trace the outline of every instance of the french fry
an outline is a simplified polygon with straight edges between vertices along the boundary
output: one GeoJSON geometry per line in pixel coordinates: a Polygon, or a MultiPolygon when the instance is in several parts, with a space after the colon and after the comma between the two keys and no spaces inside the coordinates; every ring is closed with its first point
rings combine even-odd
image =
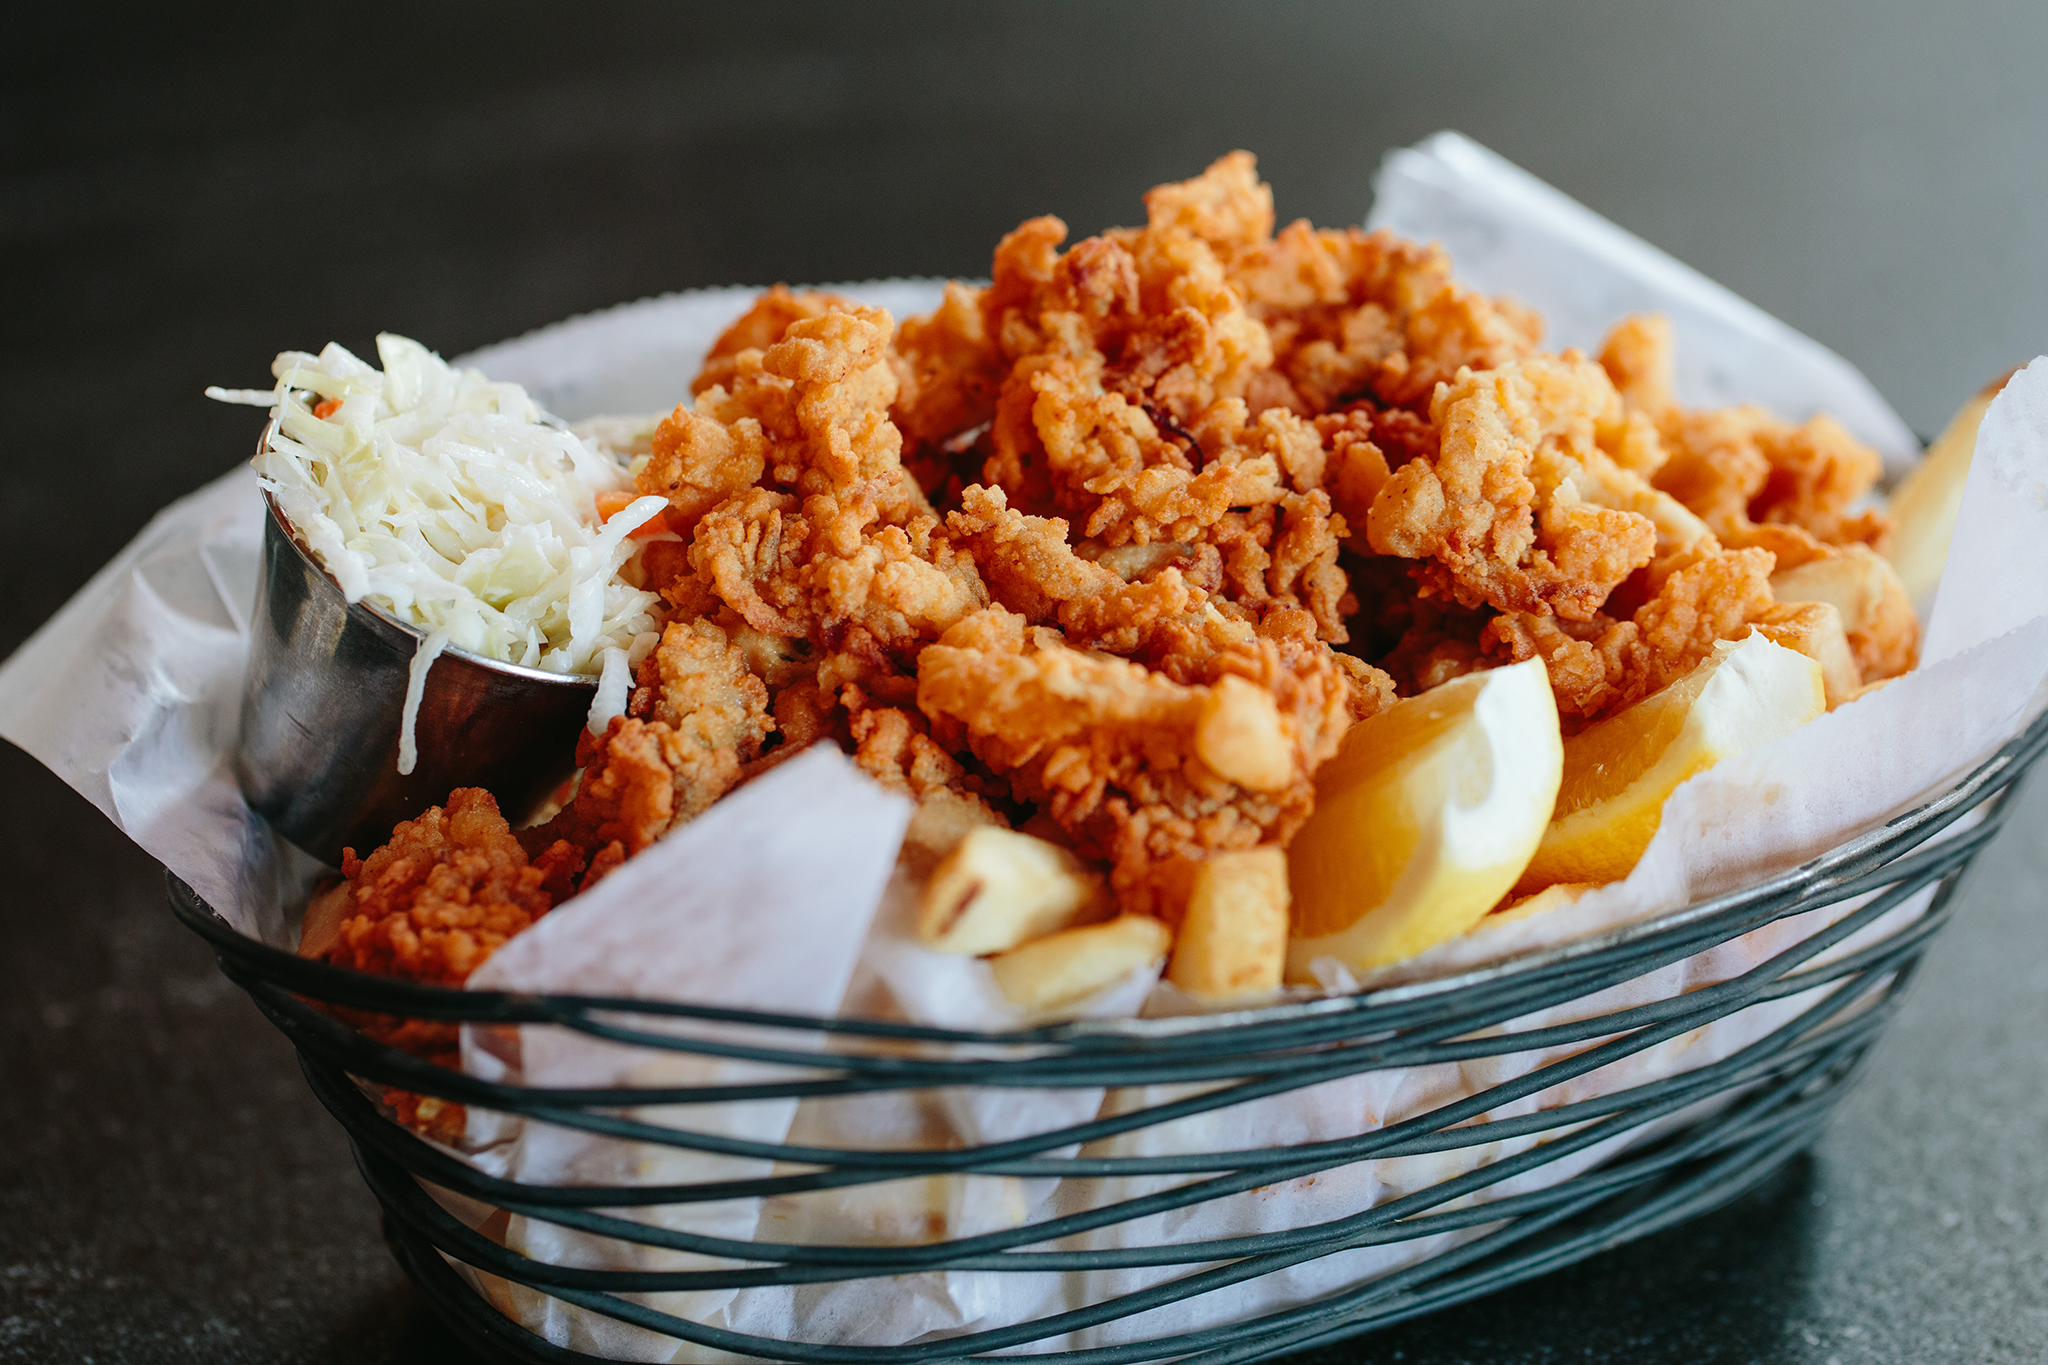
{"type": "Polygon", "coordinates": [[[1173,935],[1164,923],[1152,917],[1126,914],[1106,922],[1067,929],[1039,939],[990,959],[997,985],[1007,999],[1026,1010],[1047,1011],[1078,1002],[1111,985],[1135,969],[1164,960],[1173,943],[1173,935]]]}
{"type": "Polygon", "coordinates": [[[1820,665],[1828,709],[1832,709],[1849,699],[1863,684],[1862,674],[1849,645],[1839,610],[1830,601],[1781,602],[1768,609],[1751,625],[1755,631],[1781,645],[1806,655],[1820,665]]]}
{"type": "Polygon", "coordinates": [[[1195,734],[1195,752],[1207,766],[1225,778],[1252,791],[1271,791],[1286,786],[1293,776],[1293,752],[1271,692],[1236,675],[1225,675],[1213,688],[1195,734]]]}
{"type": "Polygon", "coordinates": [[[971,833],[985,827],[1003,828],[986,804],[971,794],[940,788],[925,794],[918,802],[904,836],[900,857],[902,865],[917,884],[928,885],[939,863],[956,851],[971,833]]]}
{"type": "Polygon", "coordinates": [[[1105,888],[1071,853],[1041,838],[986,824],[971,830],[935,868],[923,893],[917,931],[923,943],[940,951],[976,955],[1004,952],[1077,923],[1106,904],[1105,888]]]}
{"type": "Polygon", "coordinates": [[[1287,859],[1283,848],[1269,846],[1210,854],[1197,869],[1167,977],[1189,994],[1216,999],[1269,991],[1279,986],[1286,955],[1290,921],[1287,859]]]}

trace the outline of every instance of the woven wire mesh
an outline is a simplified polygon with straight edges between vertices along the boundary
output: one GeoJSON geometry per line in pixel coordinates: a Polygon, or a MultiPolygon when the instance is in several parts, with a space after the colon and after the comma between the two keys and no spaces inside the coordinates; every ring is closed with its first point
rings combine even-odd
{"type": "Polygon", "coordinates": [[[173,877],[171,905],[298,1050],[310,1086],[350,1134],[362,1174],[383,1205],[394,1254],[453,1327],[500,1358],[557,1362],[596,1358],[551,1344],[500,1314],[451,1269],[449,1258],[598,1315],[741,1356],[836,1365],[968,1359],[1020,1349],[1068,1365],[1183,1359],[1218,1365],[1289,1352],[1415,1316],[1551,1270],[1696,1215],[1752,1188],[1810,1140],[1907,989],[1924,946],[1952,913],[1960,875],[2003,822],[2011,787],[2048,743],[2044,717],[1938,798],[1783,875],[1646,922],[1443,980],[1236,1013],[1165,1019],[1084,1021],[999,1034],[618,998],[442,990],[306,961],[237,934],[173,877]],[[781,1340],[703,1325],[621,1295],[850,1281],[945,1270],[1002,1274],[1106,1271],[1180,1266],[1170,1278],[1024,1321],[938,1340],[883,1346],[781,1340]],[[914,1177],[970,1174],[1079,1181],[1185,1176],[1181,1183],[984,1233],[907,1245],[832,1245],[724,1238],[632,1221],[613,1211],[846,1189],[914,1177]],[[866,1149],[758,1141],[647,1121],[646,1107],[944,1091],[951,1086],[1044,1091],[1178,1087],[1154,1102],[1020,1138],[940,1149],[866,1149]],[[381,1014],[488,1025],[551,1024],[591,1038],[742,1064],[771,1078],[734,1084],[547,1089],[501,1083],[451,1071],[374,1042],[310,1002],[381,1014]],[[489,1175],[393,1123],[363,1082],[660,1148],[776,1163],[759,1178],[654,1185],[534,1185],[489,1175]],[[1543,1064],[1412,1117],[1339,1138],[1219,1151],[1105,1156],[1104,1143],[1160,1125],[1367,1072],[1540,1053],[1543,1064]],[[1279,1231],[1151,1245],[1091,1245],[1105,1229],[1371,1160],[1450,1153],[1531,1137],[1511,1154],[1361,1211],[1279,1231]],[[1441,1236],[1447,1249],[1339,1292],[1249,1318],[1100,1345],[1073,1345],[1077,1334],[1340,1252],[1441,1236]],[[422,1189],[422,1181],[499,1210],[578,1232],[731,1262],[719,1269],[595,1270],[531,1260],[457,1218],[422,1189]],[[1791,916],[1830,907],[1834,920],[1725,981],[1535,1029],[1502,1026],[1637,980],[1791,916]],[[1704,1065],[1506,1117],[1487,1116],[1755,1006],[1798,997],[1813,1003],[1745,1046],[1704,1065]],[[1661,1122],[1668,1131],[1555,1183],[1489,1199],[1494,1186],[1661,1122]],[[1932,887],[1924,914],[1891,914],[1932,887]]]}

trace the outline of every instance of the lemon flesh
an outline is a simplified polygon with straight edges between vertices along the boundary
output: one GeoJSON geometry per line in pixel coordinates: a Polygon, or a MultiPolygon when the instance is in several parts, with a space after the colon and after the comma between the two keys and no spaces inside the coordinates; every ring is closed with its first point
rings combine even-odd
{"type": "Polygon", "coordinates": [[[1469,929],[1513,886],[1544,833],[1558,791],[1563,759],[1555,701],[1541,659],[1455,679],[1351,727],[1338,754],[1316,773],[1317,809],[1288,848],[1293,917],[1287,975],[1297,981],[1311,979],[1310,963],[1327,956],[1360,970],[1401,960],[1469,929]]]}
{"type": "Polygon", "coordinates": [[[1895,524],[1887,556],[1913,601],[1926,604],[1931,598],[1940,578],[1955,527],[1981,421],[2003,384],[2003,380],[1976,395],[1957,412],[1917,465],[1890,495],[1889,505],[1895,524]]]}
{"type": "Polygon", "coordinates": [[[1563,741],[1563,772],[1554,817],[1514,890],[1523,895],[1557,883],[1605,883],[1627,877],[1658,828],[1665,800],[1680,783],[1728,756],[1772,740],[1806,723],[1826,709],[1821,667],[1810,658],[1760,636],[1720,644],[1697,668],[1657,693],[1563,741]]]}

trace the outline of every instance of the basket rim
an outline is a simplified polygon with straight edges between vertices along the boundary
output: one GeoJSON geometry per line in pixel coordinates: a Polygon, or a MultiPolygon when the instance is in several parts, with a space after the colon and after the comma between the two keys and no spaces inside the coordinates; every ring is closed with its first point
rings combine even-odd
{"type": "Polygon", "coordinates": [[[1518,980],[1546,968],[1599,965],[1603,957],[1682,930],[1705,931],[1718,917],[1736,921],[1777,901],[1788,900],[1787,914],[1822,903],[1885,868],[1888,855],[1924,842],[2022,774],[2048,745],[2047,711],[1939,795],[1862,832],[1812,859],[1762,881],[1558,945],[1517,953],[1463,971],[1374,989],[1227,1011],[1149,1018],[1079,1020],[1014,1029],[982,1031],[908,1025],[895,1021],[767,1011],[645,998],[469,990],[398,980],[298,956],[235,930],[175,873],[165,873],[174,913],[217,950],[266,978],[319,997],[321,987],[352,989],[373,986],[392,1013],[425,1008],[450,1017],[489,1008],[542,1007],[666,1014],[726,1023],[841,1033],[877,1032],[938,1042],[1020,1044],[1123,1040],[1137,1042],[1364,1011],[1461,993],[1518,980]]]}

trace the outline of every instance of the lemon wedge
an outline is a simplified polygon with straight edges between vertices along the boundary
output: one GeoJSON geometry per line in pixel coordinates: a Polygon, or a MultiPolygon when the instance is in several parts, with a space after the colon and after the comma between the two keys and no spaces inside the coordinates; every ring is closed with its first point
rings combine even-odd
{"type": "Polygon", "coordinates": [[[1533,660],[1455,679],[1352,726],[1338,754],[1316,773],[1317,808],[1288,848],[1293,917],[1287,963],[1290,980],[1310,980],[1310,963],[1329,956],[1359,970],[1400,960],[1465,931],[1487,914],[1517,880],[1548,825],[1562,773],[1562,747],[1554,699],[1542,660],[1533,660]]]}
{"type": "Polygon", "coordinates": [[[1631,871],[1658,828],[1665,799],[1679,784],[1722,759],[1781,736],[1821,714],[1826,702],[1821,668],[1814,660],[1759,635],[1736,642],[1720,641],[1706,660],[1678,681],[1564,741],[1563,776],[1554,817],[1515,889],[1521,895],[1558,883],[1605,883],[1623,878],[1631,871]]]}
{"type": "Polygon", "coordinates": [[[1586,894],[1599,888],[1589,883],[1556,883],[1536,893],[1519,897],[1503,908],[1491,912],[1486,918],[1487,925],[1495,925],[1533,917],[1573,904],[1586,894]]]}
{"type": "Polygon", "coordinates": [[[1942,570],[1958,516],[1978,430],[1986,411],[2010,375],[1984,388],[1957,412],[1915,467],[1889,496],[1889,507],[1896,523],[1887,556],[1913,601],[1924,603],[1930,600],[1942,570]]]}

